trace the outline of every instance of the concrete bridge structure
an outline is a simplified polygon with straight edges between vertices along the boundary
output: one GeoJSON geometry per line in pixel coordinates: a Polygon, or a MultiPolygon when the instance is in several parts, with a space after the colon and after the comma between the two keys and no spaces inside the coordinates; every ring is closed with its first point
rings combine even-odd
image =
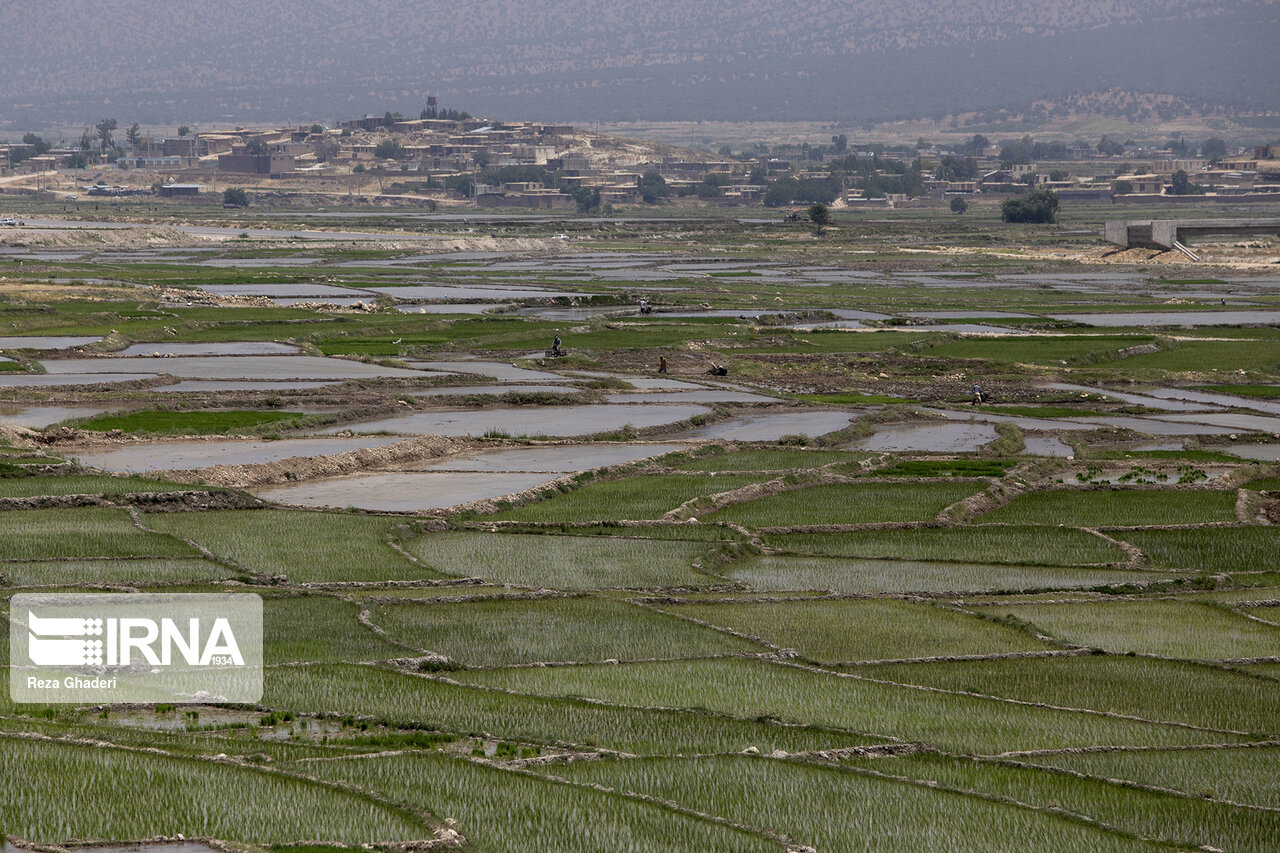
{"type": "Polygon", "coordinates": [[[1126,248],[1144,247],[1183,251],[1194,259],[1194,254],[1182,243],[1186,239],[1197,236],[1221,235],[1280,234],[1280,218],[1250,218],[1246,219],[1130,220],[1116,220],[1105,222],[1104,237],[1110,242],[1126,248]]]}

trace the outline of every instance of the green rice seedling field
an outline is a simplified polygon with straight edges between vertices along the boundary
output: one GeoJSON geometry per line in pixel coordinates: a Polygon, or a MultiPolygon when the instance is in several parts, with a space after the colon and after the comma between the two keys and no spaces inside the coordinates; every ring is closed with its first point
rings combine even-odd
{"type": "Polygon", "coordinates": [[[1276,556],[1280,551],[1280,528],[1270,526],[1243,525],[1225,528],[1116,531],[1116,537],[1136,546],[1159,568],[1181,569],[1202,572],[1260,572],[1273,570],[1277,567],[1276,556]]]}
{"type": "Polygon", "coordinates": [[[995,362],[1012,362],[1045,365],[1057,364],[1064,361],[1089,363],[1105,357],[1125,348],[1151,343],[1152,337],[1126,335],[1090,336],[1064,336],[1049,338],[1013,338],[1001,340],[963,340],[941,344],[926,350],[931,357],[958,359],[978,359],[995,362]]]}
{"type": "Polygon", "coordinates": [[[545,522],[573,522],[630,519],[654,519],[697,497],[738,489],[749,484],[769,479],[768,475],[758,476],[728,474],[720,475],[649,475],[640,480],[618,480],[589,484],[563,494],[553,493],[548,499],[526,504],[497,514],[494,519],[545,522]]]}
{"type": "Polygon", "coordinates": [[[270,575],[283,575],[295,583],[334,581],[379,581],[441,578],[445,575],[416,564],[394,550],[385,540],[399,523],[393,518],[277,510],[237,510],[196,513],[149,514],[145,522],[154,529],[197,542],[218,557],[229,559],[250,571],[270,575]]]}
{"type": "Polygon", "coordinates": [[[976,796],[965,790],[928,786],[889,776],[896,759],[875,759],[871,765],[890,764],[882,773],[861,773],[839,767],[754,758],[725,756],[624,762],[579,763],[547,772],[562,773],[569,779],[662,798],[692,809],[726,815],[747,825],[769,826],[816,850],[890,849],[922,852],[945,849],[954,832],[974,849],[1079,849],[1115,851],[1156,851],[1163,846],[1115,834],[1041,809],[1010,807],[993,797],[976,796]],[[771,791],[771,796],[760,797],[758,791],[771,791]],[[849,808],[852,802],[866,807],[849,808]]]}
{"type": "Polygon", "coordinates": [[[1273,809],[1280,808],[1280,779],[1272,771],[1279,756],[1275,746],[1218,750],[1163,750],[1143,752],[1117,752],[1037,757],[1032,762],[1039,766],[1060,768],[1095,777],[1120,780],[1175,790],[1192,797],[1250,805],[1273,809]]]}
{"type": "Polygon", "coordinates": [[[705,516],[709,521],[726,520],[750,527],[772,527],[788,525],[800,514],[812,524],[852,524],[897,521],[930,521],[945,507],[982,490],[986,484],[964,483],[840,483],[790,491],[732,505],[705,516]]]}
{"type": "Polygon", "coordinates": [[[1000,459],[962,459],[928,460],[924,459],[910,460],[897,460],[890,464],[875,468],[869,472],[870,476],[881,477],[1003,477],[1008,470],[1018,464],[1016,460],[1000,459]]]}
{"type": "Polygon", "coordinates": [[[453,757],[401,755],[379,761],[356,759],[327,762],[314,768],[323,779],[344,781],[386,792],[399,801],[455,819],[460,831],[481,849],[552,849],[569,853],[581,851],[625,850],[643,852],[730,850],[766,853],[780,849],[759,830],[730,827],[658,804],[579,784],[572,784],[527,773],[512,773],[453,757]]]}
{"type": "Polygon", "coordinates": [[[1162,489],[1121,489],[1055,490],[1022,495],[1002,507],[982,515],[980,521],[989,523],[1061,525],[1085,527],[1188,524],[1235,521],[1236,492],[1232,490],[1201,490],[1197,491],[1162,489]]]}
{"type": "Polygon", "coordinates": [[[759,715],[747,718],[711,713],[706,710],[604,704],[548,693],[524,696],[417,675],[349,665],[282,666],[269,672],[263,704],[269,708],[293,709],[311,714],[361,715],[408,729],[442,730],[470,736],[499,738],[549,749],[577,746],[589,753],[604,750],[647,755],[730,752],[746,750],[801,752],[882,743],[883,737],[817,725],[785,725],[759,715]]]}
{"type": "Polygon", "coordinates": [[[293,662],[314,662],[373,661],[405,656],[412,652],[383,638],[359,622],[360,604],[327,594],[305,595],[264,596],[264,665],[275,665],[293,662]],[[310,626],[307,632],[297,631],[299,625],[310,626]]]}
{"type": "Polygon", "coordinates": [[[1101,603],[1085,602],[1062,604],[1019,604],[1008,611],[1018,618],[1033,624],[1050,635],[1066,641],[1119,653],[1130,652],[1196,660],[1239,659],[1280,656],[1280,626],[1252,620],[1213,604],[1175,601],[1121,601],[1101,603]]]}
{"type": "Polygon", "coordinates": [[[58,558],[96,558],[197,557],[197,551],[173,537],[138,529],[124,509],[100,507],[74,507],[54,510],[46,509],[15,510],[0,513],[0,541],[4,542],[5,559],[21,561],[58,558]]]}
{"type": "Polygon", "coordinates": [[[756,589],[781,591],[817,589],[849,594],[901,594],[983,592],[1013,592],[1068,589],[1152,581],[1151,573],[1102,568],[1026,566],[829,557],[769,556],[744,558],[730,565],[725,574],[756,589]]]}
{"type": "Polygon", "coordinates": [[[406,604],[380,604],[374,615],[375,622],[398,641],[446,655],[453,660],[472,667],[569,661],[634,660],[759,653],[765,651],[760,645],[681,621],[627,602],[587,597],[575,598],[554,597],[536,600],[497,600],[425,606],[406,604]]]}
{"type": "Polygon", "coordinates": [[[694,561],[709,554],[713,546],[701,542],[618,539],[612,537],[562,536],[511,534],[495,535],[478,532],[450,532],[428,535],[412,540],[407,547],[420,561],[442,575],[458,577],[477,576],[491,582],[563,589],[600,588],[625,588],[640,589],[660,587],[704,586],[717,581],[715,577],[694,571],[694,561]]]}
{"type": "Polygon", "coordinates": [[[1236,371],[1273,371],[1280,366],[1280,342],[1270,341],[1229,342],[1225,341],[1196,341],[1181,343],[1174,348],[1098,363],[1097,368],[1123,371],[1154,370],[1171,372],[1212,370],[1224,375],[1236,371]]]}
{"type": "Polygon", "coordinates": [[[858,670],[868,676],[892,681],[1063,707],[1080,707],[1145,719],[1186,724],[1211,729],[1253,732],[1261,739],[1268,739],[1280,732],[1280,716],[1273,703],[1275,686],[1257,677],[1224,666],[1123,655],[1089,654],[1081,656],[1045,657],[1029,660],[977,660],[875,665],[858,670]]]}
{"type": "MultiPolygon", "coordinates": [[[[1020,749],[1059,749],[1109,742],[1129,746],[1203,742],[1203,733],[1174,726],[1118,719],[1099,715],[1016,704],[958,694],[938,692],[756,660],[715,660],[690,662],[641,663],[602,667],[512,668],[469,672],[457,676],[468,683],[504,688],[527,694],[591,698],[631,706],[702,708],[739,717],[761,714],[788,722],[831,727],[860,732],[874,731],[894,738],[926,742],[954,751],[984,754],[1020,749]]],[[[1227,741],[1242,741],[1244,736],[1225,736],[1227,741]]]]}
{"type": "Polygon", "coordinates": [[[191,487],[157,480],[133,477],[118,477],[91,475],[68,475],[64,476],[27,476],[0,480],[0,498],[26,498],[42,496],[84,495],[121,495],[145,492],[168,492],[191,487]]]}
{"type": "Polygon", "coordinates": [[[908,756],[874,764],[863,759],[851,759],[847,764],[971,792],[976,795],[1018,802],[1032,808],[1062,810],[1069,814],[1085,815],[1132,836],[1186,849],[1211,848],[1261,852],[1272,848],[1278,823],[1275,814],[1224,803],[1186,797],[1161,791],[1138,790],[1096,779],[1086,779],[986,761],[948,760],[933,756],[908,756]]]}
{"type": "Polygon", "coordinates": [[[161,756],[94,744],[71,744],[23,739],[5,734],[0,752],[0,765],[7,780],[22,780],[22,785],[7,785],[0,812],[6,832],[23,839],[72,838],[104,838],[143,839],[166,833],[233,837],[264,845],[283,843],[304,836],[354,844],[432,837],[433,819],[381,803],[370,797],[258,768],[181,755],[161,756]],[[136,784],[121,784],[124,779],[136,780],[136,784]]]}
{"type": "Polygon", "coordinates": [[[1055,647],[1015,628],[927,604],[889,599],[826,601],[753,602],[681,605],[665,608],[671,613],[767,640],[775,646],[794,649],[810,660],[829,662],[860,661],[909,658],[920,654],[920,635],[930,636],[931,656],[992,655],[1045,650],[1055,647]]]}
{"type": "Polygon", "coordinates": [[[126,559],[46,559],[24,562],[7,561],[0,564],[0,574],[8,586],[33,586],[70,587],[86,585],[115,584],[134,586],[146,586],[157,584],[247,579],[243,573],[207,560],[171,558],[148,560],[126,559]]]}
{"type": "Polygon", "coordinates": [[[808,533],[766,534],[761,538],[767,546],[791,553],[820,555],[898,559],[1004,563],[1022,565],[1084,565],[1123,562],[1126,554],[1118,547],[1086,532],[1068,528],[1046,530],[1030,527],[989,527],[975,526],[894,530],[863,530],[833,533],[808,533]]]}

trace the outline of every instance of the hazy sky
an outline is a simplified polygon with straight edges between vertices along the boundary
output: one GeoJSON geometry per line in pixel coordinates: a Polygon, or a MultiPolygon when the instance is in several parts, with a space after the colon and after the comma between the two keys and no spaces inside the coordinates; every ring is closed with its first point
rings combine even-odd
{"type": "Polygon", "coordinates": [[[391,109],[416,113],[431,93],[448,105],[501,117],[561,119],[814,119],[852,121],[1014,105],[1039,97],[1108,89],[1168,92],[1216,102],[1278,106],[1274,87],[1256,84],[1277,79],[1280,0],[1235,0],[1228,4],[1181,0],[1075,0],[1063,4],[1017,0],[829,0],[647,0],[643,2],[516,0],[405,3],[386,0],[165,0],[115,0],[110,5],[80,0],[46,0],[0,7],[0,127],[38,119],[77,122],[113,115],[123,121],[309,121],[391,109]]]}

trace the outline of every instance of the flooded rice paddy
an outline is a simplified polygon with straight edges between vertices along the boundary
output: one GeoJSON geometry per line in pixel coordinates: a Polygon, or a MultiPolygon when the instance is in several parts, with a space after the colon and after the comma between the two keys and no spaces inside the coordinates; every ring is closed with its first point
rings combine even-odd
{"type": "Polygon", "coordinates": [[[840,430],[849,426],[856,414],[851,412],[814,411],[810,412],[749,414],[690,430],[685,434],[689,437],[738,441],[776,441],[788,435],[799,435],[815,437],[840,430]]]}
{"type": "Polygon", "coordinates": [[[137,473],[197,469],[217,465],[237,465],[260,464],[298,457],[328,456],[353,450],[381,447],[404,440],[397,436],[366,436],[330,438],[294,438],[269,441],[218,440],[210,441],[180,441],[140,444],[111,449],[71,450],[67,454],[83,465],[117,473],[137,473]]]}
{"type": "Polygon", "coordinates": [[[849,446],[856,449],[873,451],[950,453],[975,452],[999,437],[995,427],[985,423],[950,423],[946,424],[908,424],[879,426],[871,436],[854,442],[849,446]]]}
{"type": "Polygon", "coordinates": [[[372,421],[325,428],[320,434],[344,432],[366,433],[389,432],[405,435],[483,436],[489,434],[518,437],[580,436],[612,431],[628,426],[638,429],[668,425],[711,411],[703,406],[684,404],[653,406],[637,404],[609,405],[556,406],[541,408],[441,411],[422,412],[372,421]]]}

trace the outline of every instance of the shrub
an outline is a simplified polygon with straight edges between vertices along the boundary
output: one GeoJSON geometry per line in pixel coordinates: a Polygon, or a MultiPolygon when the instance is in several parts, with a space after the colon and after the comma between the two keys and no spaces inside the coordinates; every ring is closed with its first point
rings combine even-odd
{"type": "Polygon", "coordinates": [[[1002,217],[1003,221],[1013,223],[1054,223],[1059,207],[1059,201],[1056,193],[1049,190],[1041,190],[1029,193],[1024,196],[1007,199],[1001,205],[1002,217]]]}

